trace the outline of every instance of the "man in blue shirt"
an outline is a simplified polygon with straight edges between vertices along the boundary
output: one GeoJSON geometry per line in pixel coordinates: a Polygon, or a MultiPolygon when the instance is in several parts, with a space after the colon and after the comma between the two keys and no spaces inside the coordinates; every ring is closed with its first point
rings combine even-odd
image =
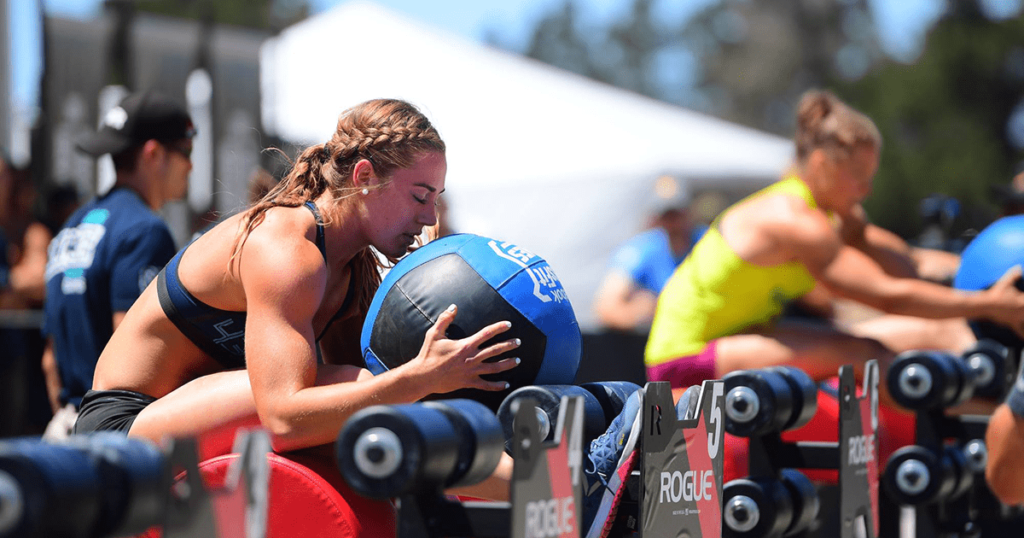
{"type": "Polygon", "coordinates": [[[91,388],[96,362],[106,343],[128,310],[144,289],[176,252],[175,244],[167,226],[156,212],[168,201],[181,199],[186,195],[188,175],[192,167],[190,158],[195,130],[187,111],[176,102],[156,92],[148,91],[130,95],[104,116],[102,129],[77,142],[78,149],[95,157],[111,154],[117,178],[111,190],[86,204],[71,216],[49,246],[46,273],[47,289],[43,332],[49,341],[42,360],[50,398],[61,406],[47,430],[47,438],[66,436],[74,423],[82,396],[91,388]]]}
{"type": "Polygon", "coordinates": [[[658,179],[655,185],[656,198],[651,227],[630,239],[618,248],[613,255],[607,272],[596,294],[594,306],[599,322],[606,327],[618,330],[647,332],[652,321],[658,296],[666,282],[706,230],[706,226],[693,223],[688,207],[689,197],[685,185],[673,178],[665,176],[658,179]]]}

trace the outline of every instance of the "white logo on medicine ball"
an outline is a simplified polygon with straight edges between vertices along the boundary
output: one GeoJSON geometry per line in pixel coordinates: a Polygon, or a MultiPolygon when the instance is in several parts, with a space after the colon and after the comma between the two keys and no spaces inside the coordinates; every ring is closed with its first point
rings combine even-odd
{"type": "Polygon", "coordinates": [[[121,107],[117,106],[108,111],[105,115],[103,120],[103,124],[117,130],[121,130],[126,122],[128,118],[127,112],[121,107]]]}
{"type": "Polygon", "coordinates": [[[527,250],[507,242],[502,242],[499,247],[496,241],[492,240],[487,243],[494,253],[522,267],[534,285],[533,295],[545,303],[555,300],[558,302],[567,301],[568,298],[557,276],[549,266],[530,267],[528,264],[535,258],[534,254],[527,250]],[[551,292],[549,296],[545,291],[551,292]]]}

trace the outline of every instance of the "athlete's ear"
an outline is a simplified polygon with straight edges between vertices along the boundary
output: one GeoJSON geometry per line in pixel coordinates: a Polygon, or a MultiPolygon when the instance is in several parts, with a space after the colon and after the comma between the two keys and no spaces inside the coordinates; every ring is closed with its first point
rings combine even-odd
{"type": "Polygon", "coordinates": [[[167,150],[160,142],[151,139],[144,142],[136,158],[136,167],[146,164],[157,162],[165,156],[167,150]]]}
{"type": "Polygon", "coordinates": [[[374,171],[373,165],[368,159],[361,159],[354,165],[352,173],[352,178],[353,186],[358,189],[366,188],[374,186],[379,181],[374,171]]]}
{"type": "Polygon", "coordinates": [[[807,167],[812,170],[817,171],[821,171],[828,165],[829,157],[828,153],[822,148],[813,149],[807,159],[807,167]]]}

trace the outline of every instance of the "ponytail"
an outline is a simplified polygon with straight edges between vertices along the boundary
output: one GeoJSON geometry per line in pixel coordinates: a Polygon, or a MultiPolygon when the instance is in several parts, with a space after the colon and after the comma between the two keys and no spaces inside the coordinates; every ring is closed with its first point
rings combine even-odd
{"type": "Polygon", "coordinates": [[[830,92],[821,90],[810,90],[802,96],[797,107],[797,126],[795,140],[798,161],[803,162],[815,149],[826,149],[841,158],[847,158],[856,146],[867,145],[876,148],[881,148],[881,136],[876,126],[868,117],[845,104],[830,92]]]}

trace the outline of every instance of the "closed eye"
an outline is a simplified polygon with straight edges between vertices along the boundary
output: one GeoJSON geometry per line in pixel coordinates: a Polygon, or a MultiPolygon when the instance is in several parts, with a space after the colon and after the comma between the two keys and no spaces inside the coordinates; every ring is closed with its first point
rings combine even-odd
{"type": "Polygon", "coordinates": [[[414,200],[419,203],[425,205],[426,203],[426,198],[422,199],[415,196],[413,196],[414,200]]]}

